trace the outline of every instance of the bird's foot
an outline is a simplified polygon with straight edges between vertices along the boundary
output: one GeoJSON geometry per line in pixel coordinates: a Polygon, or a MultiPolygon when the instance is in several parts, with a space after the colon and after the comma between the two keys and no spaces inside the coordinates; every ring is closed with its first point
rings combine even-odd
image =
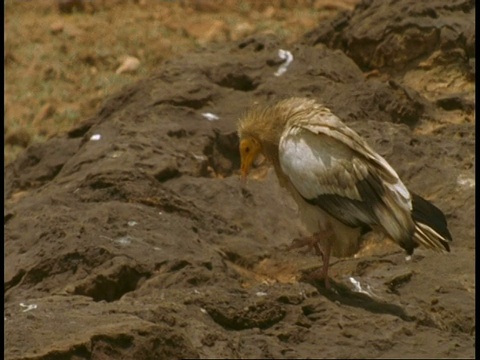
{"type": "Polygon", "coordinates": [[[290,245],[287,249],[288,250],[299,248],[308,247],[308,251],[315,250],[316,255],[321,256],[324,260],[326,251],[327,248],[329,252],[330,242],[329,238],[334,234],[330,229],[316,233],[311,236],[307,236],[293,239],[290,245]]]}
{"type": "Polygon", "coordinates": [[[306,280],[323,280],[325,285],[325,289],[332,289],[328,277],[328,271],[331,247],[331,238],[333,234],[332,229],[327,229],[327,230],[320,232],[313,234],[315,235],[299,238],[294,239],[288,249],[289,250],[297,248],[301,248],[307,246],[309,251],[313,248],[318,256],[321,256],[323,261],[323,265],[321,269],[314,272],[306,276],[306,280]]]}
{"type": "Polygon", "coordinates": [[[313,248],[315,251],[316,255],[324,257],[319,247],[319,239],[315,236],[309,236],[307,237],[297,238],[293,239],[290,245],[287,249],[288,250],[296,249],[299,248],[308,247],[307,251],[311,251],[313,248]]]}
{"type": "Polygon", "coordinates": [[[328,290],[332,289],[331,288],[331,284],[330,284],[328,276],[324,268],[321,269],[313,272],[305,276],[306,279],[312,281],[324,281],[325,288],[328,290]]]}

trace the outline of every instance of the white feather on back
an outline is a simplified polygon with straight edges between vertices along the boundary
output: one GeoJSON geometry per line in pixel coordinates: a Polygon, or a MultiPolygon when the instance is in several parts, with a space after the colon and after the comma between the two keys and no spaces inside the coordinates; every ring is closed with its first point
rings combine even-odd
{"type": "MultiPolygon", "coordinates": [[[[346,146],[331,138],[322,134],[318,135],[298,128],[294,128],[289,133],[282,136],[279,147],[280,163],[283,172],[290,180],[297,191],[306,199],[315,199],[321,195],[338,195],[354,200],[362,201],[356,186],[356,182],[366,177],[365,169],[359,167],[358,171],[354,171],[353,160],[354,152],[346,146]],[[346,167],[350,167],[350,171],[346,167]]],[[[346,203],[344,210],[345,218],[357,219],[364,223],[370,223],[375,220],[365,213],[361,212],[351,204],[346,203]]]]}
{"type": "MultiPolygon", "coordinates": [[[[315,135],[324,135],[333,140],[333,147],[339,147],[340,144],[349,148],[357,157],[361,157],[368,161],[368,165],[373,167],[380,172],[385,185],[391,190],[397,201],[410,210],[412,209],[411,197],[410,193],[398,176],[395,170],[390,166],[386,160],[377,153],[354,131],[348,127],[334,114],[330,112],[327,108],[319,107],[314,115],[308,118],[292,118],[288,123],[280,141],[290,132],[294,132],[301,133],[303,137],[306,130],[315,135]]],[[[321,138],[315,141],[321,141],[321,138]]]]}
{"type": "MultiPolygon", "coordinates": [[[[326,125],[315,122],[310,118],[308,124],[303,123],[297,118],[295,124],[288,126],[282,135],[279,144],[279,157],[281,169],[290,180],[295,188],[305,199],[312,200],[322,195],[335,195],[355,201],[342,201],[343,207],[336,209],[339,219],[347,223],[356,224],[360,223],[383,226],[390,235],[399,242],[403,242],[410,237],[414,227],[411,217],[412,204],[409,192],[393,169],[381,156],[376,153],[352,130],[347,127],[332,114],[328,112],[326,125]],[[376,178],[375,182],[382,190],[377,194],[382,200],[370,199],[362,199],[357,186],[360,181],[366,179],[370,175],[368,181],[372,181],[372,176],[376,178]],[[358,202],[372,203],[371,208],[360,207],[358,202]]],[[[324,120],[323,115],[320,120],[324,120]]]]}

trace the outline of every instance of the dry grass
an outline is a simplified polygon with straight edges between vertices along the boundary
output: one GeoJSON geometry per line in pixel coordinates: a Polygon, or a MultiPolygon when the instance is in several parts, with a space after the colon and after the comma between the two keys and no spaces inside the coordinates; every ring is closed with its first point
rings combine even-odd
{"type": "Polygon", "coordinates": [[[174,1],[146,0],[128,1],[112,0],[84,1],[85,6],[70,13],[59,12],[58,0],[40,1],[6,0],[5,5],[5,94],[4,133],[5,139],[4,158],[7,163],[13,160],[24,147],[66,130],[75,123],[93,114],[98,108],[103,99],[125,85],[145,77],[159,67],[164,60],[212,42],[232,41],[260,32],[271,32],[288,41],[292,41],[316,26],[322,19],[335,14],[339,9],[352,8],[355,1],[274,1],[236,0],[218,1],[210,0],[174,1]],[[116,73],[125,56],[133,56],[141,62],[136,71],[116,73]]]}

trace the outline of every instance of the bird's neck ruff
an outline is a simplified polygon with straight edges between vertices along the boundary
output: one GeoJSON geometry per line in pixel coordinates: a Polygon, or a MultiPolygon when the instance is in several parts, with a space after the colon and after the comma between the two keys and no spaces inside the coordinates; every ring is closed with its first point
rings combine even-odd
{"type": "Polygon", "coordinates": [[[256,139],[261,144],[264,155],[271,160],[278,160],[278,148],[281,136],[286,127],[287,123],[302,115],[310,107],[316,102],[308,99],[292,98],[280,102],[273,106],[262,108],[254,108],[239,122],[239,136],[241,139],[250,137],[256,139]]]}
{"type": "Polygon", "coordinates": [[[258,140],[264,150],[272,145],[277,147],[287,119],[276,111],[276,107],[268,107],[261,109],[255,108],[248,113],[241,121],[239,127],[239,134],[240,138],[253,138],[258,140]]]}

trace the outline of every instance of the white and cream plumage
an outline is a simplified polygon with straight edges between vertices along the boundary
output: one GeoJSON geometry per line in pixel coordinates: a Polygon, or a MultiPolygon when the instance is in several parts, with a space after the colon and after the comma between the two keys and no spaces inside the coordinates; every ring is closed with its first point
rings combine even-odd
{"type": "Polygon", "coordinates": [[[371,229],[380,229],[411,254],[416,246],[421,245],[430,248],[449,251],[450,234],[443,213],[432,204],[407,189],[393,168],[358,135],[327,108],[313,100],[302,98],[291,98],[280,102],[274,106],[253,110],[240,120],[238,130],[240,141],[241,169],[244,179],[257,156],[261,152],[273,165],[280,184],[288,189],[298,204],[300,216],[313,236],[309,238],[311,243],[324,258],[324,267],[319,277],[325,278],[328,285],[327,271],[330,252],[337,256],[350,256],[358,249],[358,239],[362,232],[371,229]]]}

